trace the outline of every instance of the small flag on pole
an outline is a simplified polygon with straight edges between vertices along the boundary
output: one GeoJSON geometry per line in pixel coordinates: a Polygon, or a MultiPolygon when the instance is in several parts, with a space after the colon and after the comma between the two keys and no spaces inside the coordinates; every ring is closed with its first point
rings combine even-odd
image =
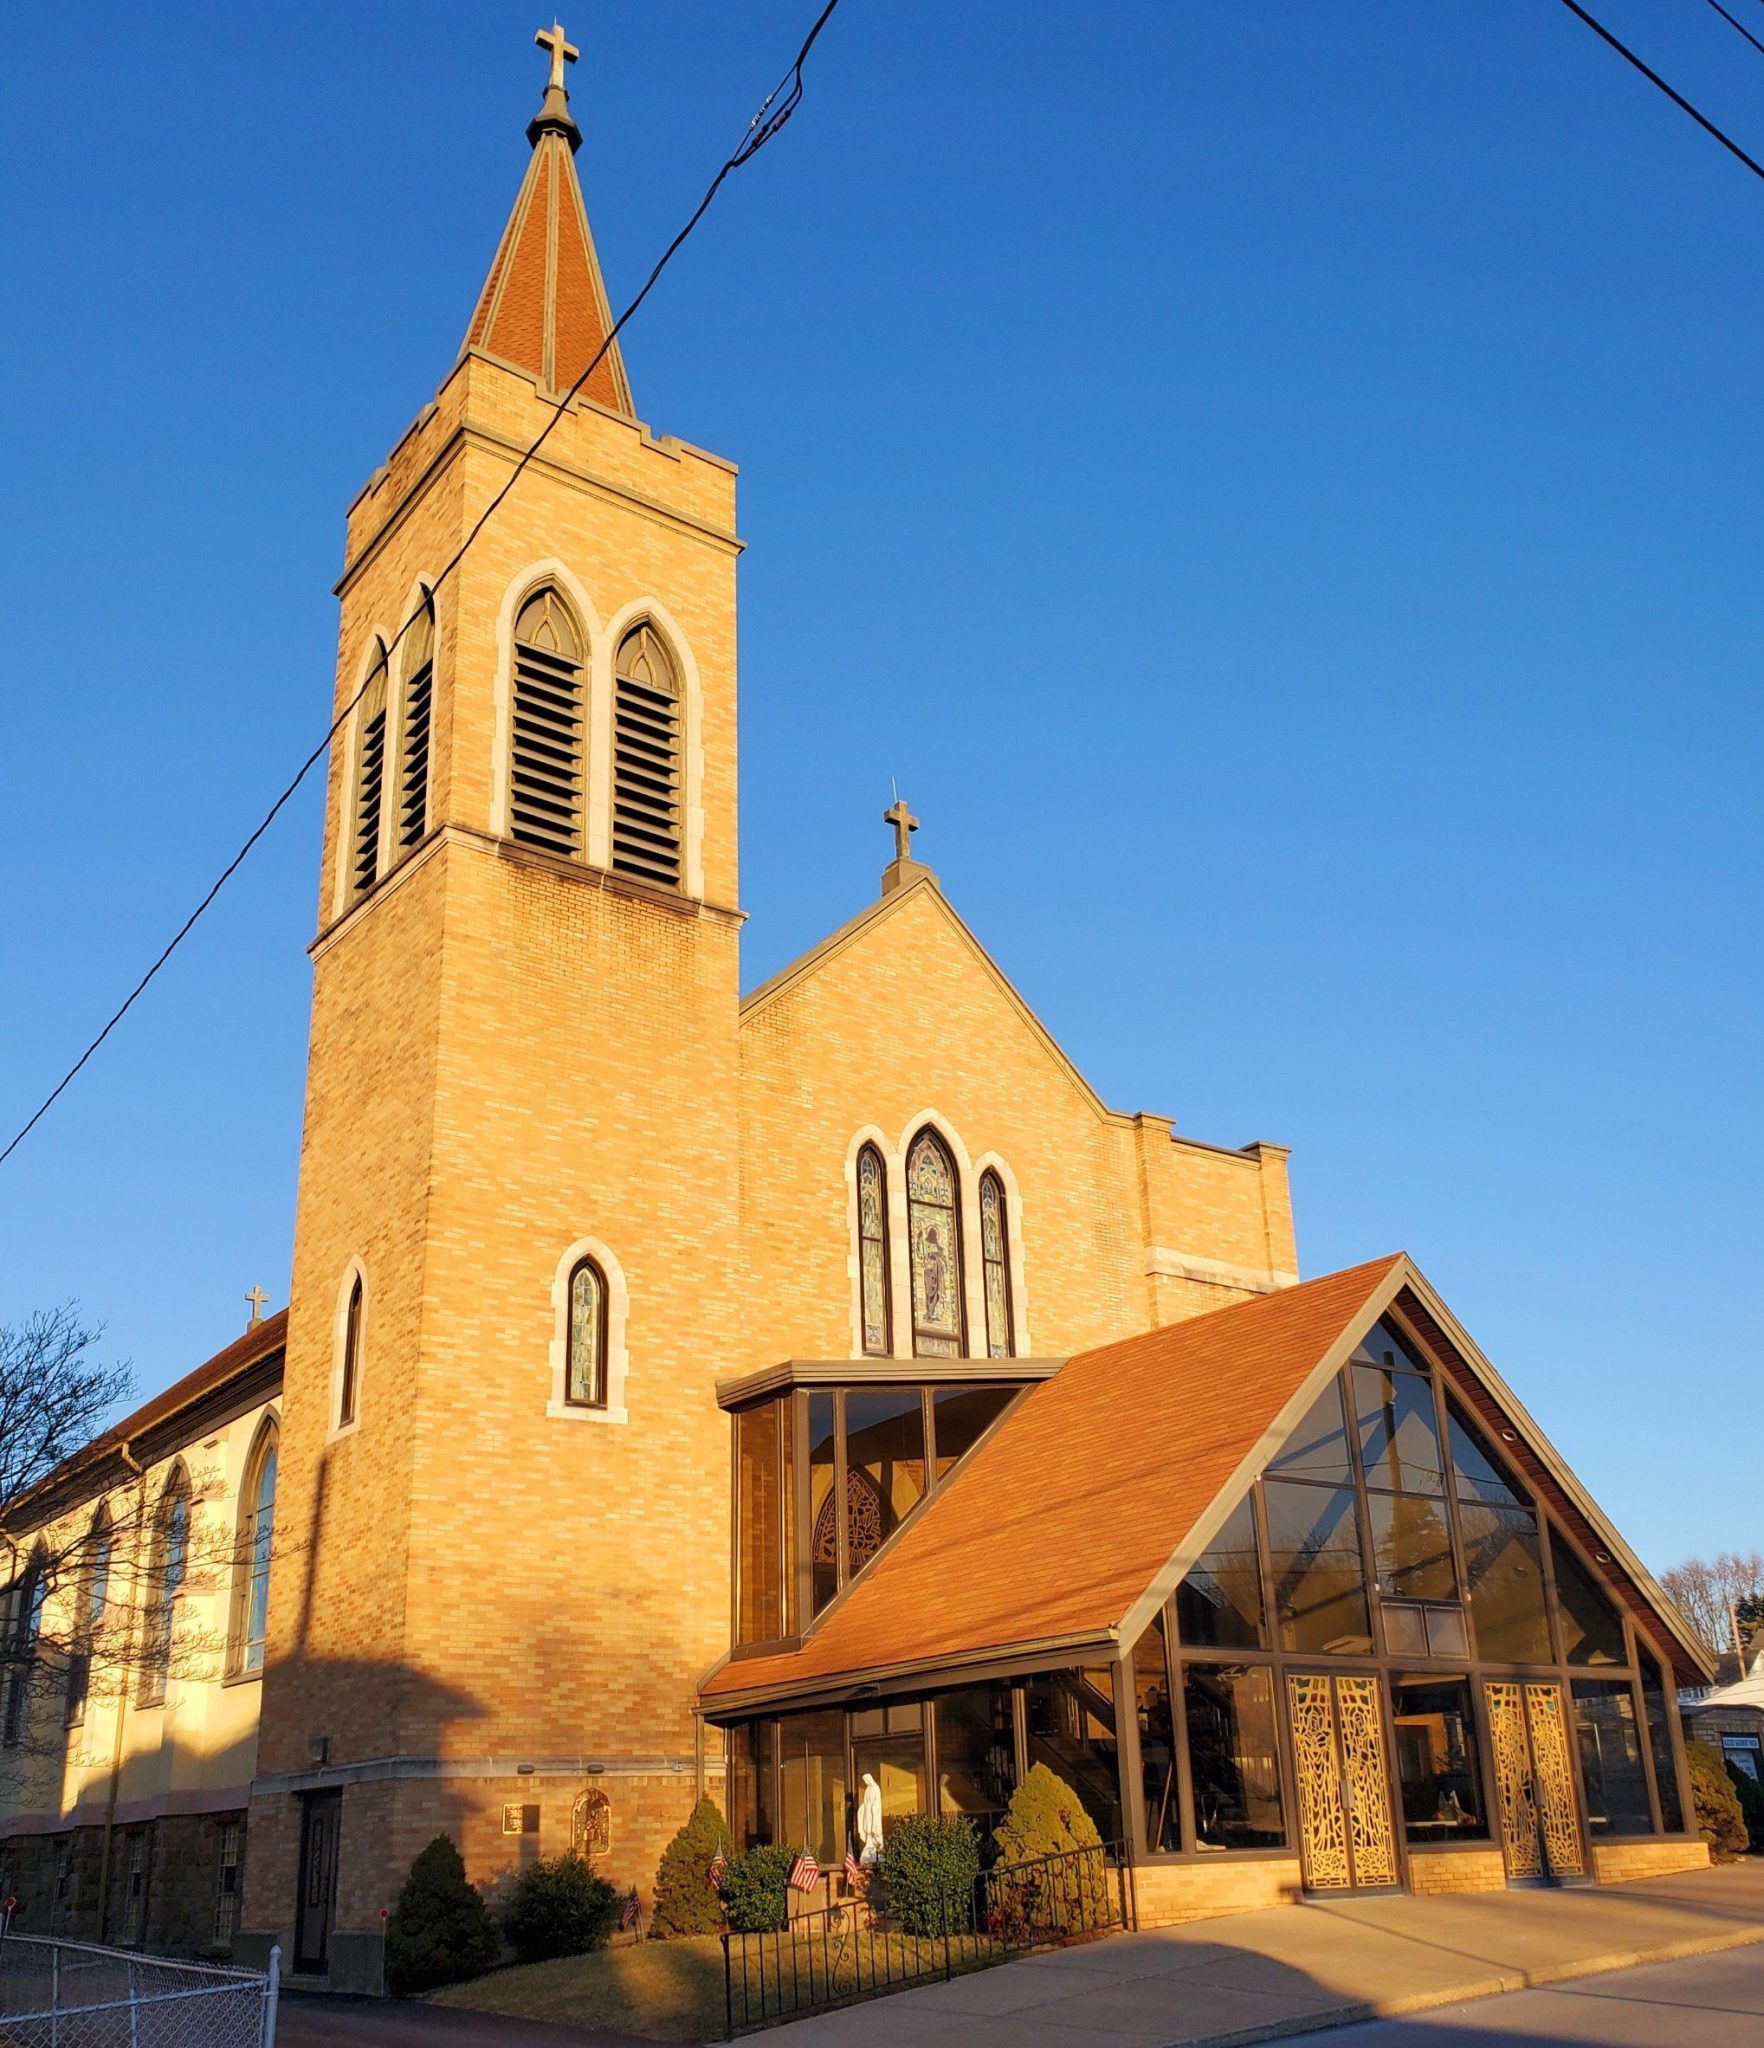
{"type": "Polygon", "coordinates": [[[720,1847],[715,1853],[708,1867],[707,1874],[707,1883],[712,1890],[720,1889],[721,1882],[727,1870],[727,1860],[720,1847]]]}
{"type": "Polygon", "coordinates": [[[848,1848],[844,1863],[844,1876],[848,1887],[854,1891],[863,1889],[863,1871],[854,1853],[848,1848]]]}
{"type": "Polygon", "coordinates": [[[804,1850],[797,1857],[790,1871],[788,1883],[791,1888],[804,1892],[812,1892],[819,1882],[820,1874],[818,1863],[811,1852],[804,1850]]]}
{"type": "Polygon", "coordinates": [[[634,1885],[624,1904],[620,1919],[621,1928],[627,1930],[634,1929],[637,1924],[640,1908],[638,1893],[634,1885]]]}

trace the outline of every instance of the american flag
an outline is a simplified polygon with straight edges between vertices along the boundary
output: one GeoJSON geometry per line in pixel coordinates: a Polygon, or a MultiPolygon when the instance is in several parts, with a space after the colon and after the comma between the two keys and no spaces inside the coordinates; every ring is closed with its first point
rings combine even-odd
{"type": "Polygon", "coordinates": [[[855,1854],[848,1848],[844,1864],[844,1876],[848,1887],[854,1890],[863,1889],[863,1871],[855,1854]]]}
{"type": "Polygon", "coordinates": [[[635,1928],[639,1917],[640,1905],[637,1889],[633,1886],[626,1900],[620,1918],[620,1927],[627,1930],[635,1928]]]}
{"type": "Polygon", "coordinates": [[[707,1883],[713,1890],[718,1889],[727,1870],[727,1859],[720,1847],[715,1853],[707,1869],[707,1883]]]}
{"type": "Polygon", "coordinates": [[[789,1887],[804,1892],[812,1892],[820,1881],[820,1872],[818,1864],[811,1852],[804,1850],[797,1857],[791,1869],[788,1880],[789,1887]]]}

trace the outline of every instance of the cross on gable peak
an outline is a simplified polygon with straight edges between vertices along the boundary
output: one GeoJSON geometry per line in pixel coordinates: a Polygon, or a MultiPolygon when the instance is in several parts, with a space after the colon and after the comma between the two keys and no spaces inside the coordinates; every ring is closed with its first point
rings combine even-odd
{"type": "Polygon", "coordinates": [[[894,804],[882,814],[884,821],[894,828],[896,843],[896,859],[902,861],[911,860],[910,835],[919,829],[921,821],[912,815],[906,801],[897,795],[894,804]]]}

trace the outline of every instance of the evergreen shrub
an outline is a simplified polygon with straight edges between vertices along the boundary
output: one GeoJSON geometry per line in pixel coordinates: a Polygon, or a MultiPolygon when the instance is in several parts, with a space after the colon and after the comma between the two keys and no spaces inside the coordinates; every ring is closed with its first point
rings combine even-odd
{"type": "Polygon", "coordinates": [[[604,1946],[619,1922],[623,1901],[615,1887],[595,1874],[588,1860],[571,1852],[551,1859],[540,1858],[525,1866],[513,1880],[502,1921],[502,1932],[522,1963],[585,1953],[604,1946]]]}
{"type": "Polygon", "coordinates": [[[987,1930],[1016,1945],[1055,1939],[1107,1925],[1111,1916],[1108,1868],[1099,1833],[1074,1789],[1043,1764],[1036,1764],[1014,1792],[1005,1818],[995,1833],[996,1861],[986,1883],[990,1898],[987,1930]]]}
{"type": "Polygon", "coordinates": [[[786,1845],[759,1845],[730,1860],[719,1891],[731,1930],[742,1932],[762,1932],[783,1929],[788,1919],[788,1877],[799,1851],[786,1845]]]}
{"type": "Polygon", "coordinates": [[[718,1933],[723,1917],[718,1890],[709,1883],[709,1868],[718,1852],[729,1855],[730,1839],[721,1813],[710,1797],[703,1797],[663,1852],[657,1871],[651,1933],[654,1939],[718,1933]]]}
{"type": "Polygon", "coordinates": [[[1686,1748],[1698,1828],[1715,1861],[1729,1861],[1747,1852],[1749,1838],[1739,1798],[1722,1757],[1708,1744],[1693,1741],[1686,1748]]]}
{"type": "Polygon", "coordinates": [[[968,1932],[972,1924],[974,1888],[980,1869],[980,1848],[975,1829],[967,1819],[915,1812],[898,1818],[889,1834],[880,1866],[890,1915],[905,1934],[923,1936],[968,1932]]]}
{"type": "Polygon", "coordinates": [[[498,1959],[499,1945],[484,1899],[467,1880],[461,1855],[447,1834],[439,1834],[418,1854],[402,1887],[386,1932],[386,1980],[388,1990],[402,1997],[480,1974],[498,1959]]]}

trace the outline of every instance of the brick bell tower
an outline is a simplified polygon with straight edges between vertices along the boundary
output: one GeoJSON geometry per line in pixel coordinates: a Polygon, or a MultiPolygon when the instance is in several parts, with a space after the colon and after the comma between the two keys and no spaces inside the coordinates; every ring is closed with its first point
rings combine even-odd
{"type": "Polygon", "coordinates": [[[453,370],[348,511],[335,708],[353,706],[332,750],[326,809],[267,1656],[240,1945],[340,1988],[379,1988],[381,1923],[417,1850],[445,1830],[479,1882],[589,1830],[603,1873],[643,1887],[695,1794],[693,1683],[728,1643],[728,1438],[712,1381],[736,1356],[738,946],[734,468],[637,419],[581,197],[564,65],[576,55],[557,28],[538,37],[552,63],[523,181],[453,370]],[[437,580],[553,417],[549,437],[444,582],[437,580]]]}

